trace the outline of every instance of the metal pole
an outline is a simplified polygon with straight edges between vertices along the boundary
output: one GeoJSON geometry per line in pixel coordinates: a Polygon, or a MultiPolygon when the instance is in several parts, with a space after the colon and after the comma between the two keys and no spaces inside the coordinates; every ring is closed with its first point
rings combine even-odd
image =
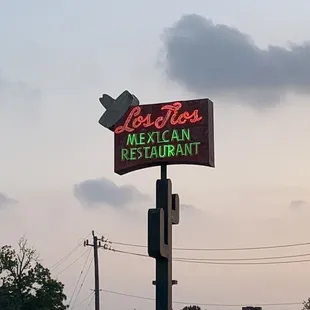
{"type": "Polygon", "coordinates": [[[171,237],[172,233],[171,212],[171,202],[169,202],[170,197],[169,188],[171,192],[171,181],[167,179],[167,165],[163,164],[165,165],[161,165],[161,177],[160,182],[159,191],[156,198],[156,208],[164,209],[164,244],[168,249],[168,253],[167,257],[160,257],[156,258],[156,310],[172,310],[172,249],[171,244],[172,242],[171,237]]]}
{"type": "Polygon", "coordinates": [[[93,230],[92,235],[93,233],[93,238],[94,256],[94,267],[95,285],[95,310],[100,310],[100,306],[99,285],[99,272],[98,253],[98,240],[97,235],[96,237],[93,230]]]}
{"type": "Polygon", "coordinates": [[[106,239],[102,236],[102,237],[98,239],[97,235],[96,237],[94,231],[92,231],[93,240],[93,244],[90,244],[88,240],[84,240],[84,246],[90,246],[94,248],[94,266],[95,286],[95,291],[94,289],[95,295],[95,310],[100,310],[100,299],[99,292],[100,294],[99,277],[99,267],[98,254],[98,250],[99,248],[103,248],[105,250],[112,250],[112,247],[109,245],[110,241],[106,239]],[[102,242],[104,243],[102,246],[102,242]]]}
{"type": "Polygon", "coordinates": [[[165,164],[163,165],[161,165],[161,179],[163,180],[167,179],[167,165],[165,164]]]}
{"type": "Polygon", "coordinates": [[[177,284],[177,281],[172,281],[172,225],[179,224],[179,196],[176,194],[172,194],[172,184],[171,180],[167,178],[167,164],[161,165],[160,179],[157,179],[156,184],[156,208],[149,209],[148,214],[148,250],[149,256],[156,259],[156,280],[152,282],[156,287],[156,310],[172,310],[172,285],[177,284]]]}

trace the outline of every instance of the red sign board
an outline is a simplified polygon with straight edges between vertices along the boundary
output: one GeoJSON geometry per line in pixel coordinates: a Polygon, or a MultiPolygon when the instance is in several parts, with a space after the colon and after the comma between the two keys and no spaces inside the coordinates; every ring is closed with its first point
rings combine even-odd
{"type": "Polygon", "coordinates": [[[179,101],[166,103],[152,104],[148,104],[137,106],[131,106],[118,122],[113,126],[115,149],[115,172],[121,175],[140,169],[165,164],[169,165],[174,164],[185,164],[200,165],[214,167],[214,133],[213,110],[213,103],[208,99],[199,99],[197,100],[179,101]]]}

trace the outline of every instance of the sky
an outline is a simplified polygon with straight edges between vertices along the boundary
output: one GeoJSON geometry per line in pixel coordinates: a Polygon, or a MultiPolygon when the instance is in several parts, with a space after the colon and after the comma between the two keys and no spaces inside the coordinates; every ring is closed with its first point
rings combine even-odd
{"type": "MultiPolygon", "coordinates": [[[[104,110],[98,99],[104,92],[115,98],[126,89],[136,95],[141,103],[156,103],[164,101],[209,97],[215,104],[215,168],[184,166],[168,167],[168,174],[182,203],[180,225],[173,228],[174,246],[186,248],[234,248],[310,242],[309,216],[310,212],[309,123],[310,73],[309,17],[310,2],[306,0],[284,1],[207,1],[191,0],[146,2],[141,0],[123,1],[82,1],[0,0],[0,244],[15,244],[23,234],[38,251],[45,266],[50,268],[79,244],[77,250],[66,260],[52,269],[52,274],[65,284],[65,290],[70,300],[88,252],[69,268],[71,263],[84,253],[83,240],[93,230],[111,241],[147,245],[147,210],[154,206],[155,181],[159,176],[159,168],[151,168],[118,177],[113,171],[113,134],[99,125],[98,121],[104,110]]],[[[173,277],[179,281],[173,288],[173,300],[199,304],[247,304],[301,302],[309,297],[309,262],[269,265],[218,265],[174,262],[173,277]]],[[[101,250],[100,255],[100,283],[101,289],[126,294],[154,298],[153,280],[156,265],[153,259],[101,250]]],[[[259,251],[233,252],[174,251],[174,257],[209,258],[246,258],[291,255],[310,253],[310,246],[259,251]]],[[[101,291],[102,309],[154,309],[154,301],[128,297],[101,291]]],[[[91,298],[82,303],[94,287],[92,267],[75,301],[75,309],[85,309],[91,298]]],[[[127,248],[113,243],[115,249],[146,254],[146,248],[127,248]]],[[[202,305],[203,309],[227,309],[220,307],[202,305]]],[[[298,310],[301,306],[297,305],[280,308],[298,310]]],[[[181,309],[183,304],[174,304],[174,309],[181,309]]]]}

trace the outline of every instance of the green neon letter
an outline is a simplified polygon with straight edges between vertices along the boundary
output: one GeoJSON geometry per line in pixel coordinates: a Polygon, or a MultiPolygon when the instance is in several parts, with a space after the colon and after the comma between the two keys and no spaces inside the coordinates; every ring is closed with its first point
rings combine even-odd
{"type": "Polygon", "coordinates": [[[184,140],[190,141],[191,139],[190,133],[190,129],[183,129],[181,130],[182,136],[182,141],[186,141],[184,140]]]}
{"type": "Polygon", "coordinates": [[[171,139],[171,141],[175,141],[174,140],[180,141],[179,134],[178,136],[178,132],[175,128],[172,132],[171,139]]]}
{"type": "Polygon", "coordinates": [[[165,145],[165,146],[167,150],[167,157],[171,157],[175,156],[175,149],[174,145],[165,145]]]}
{"type": "Polygon", "coordinates": [[[195,154],[196,156],[199,152],[198,151],[198,147],[200,144],[200,142],[193,142],[195,143],[190,143],[195,146],[195,154]]]}
{"type": "Polygon", "coordinates": [[[160,142],[169,142],[169,140],[170,139],[166,138],[166,136],[169,132],[169,130],[165,130],[164,132],[163,130],[162,137],[162,141],[160,142]]]}
{"type": "Polygon", "coordinates": [[[128,155],[128,150],[126,149],[121,149],[121,158],[122,162],[124,160],[129,160],[128,155]]]}
{"type": "Polygon", "coordinates": [[[127,142],[126,146],[130,145],[134,145],[138,144],[137,138],[137,134],[129,134],[127,137],[127,142]]]}
{"type": "Polygon", "coordinates": [[[157,146],[153,146],[151,149],[151,153],[150,157],[153,158],[158,158],[157,146]]]}
{"type": "Polygon", "coordinates": [[[185,156],[191,156],[192,154],[192,143],[187,143],[183,146],[185,147],[185,156]]]}
{"type": "Polygon", "coordinates": [[[177,144],[176,156],[180,155],[183,156],[184,156],[183,149],[181,144],[177,144]]]}

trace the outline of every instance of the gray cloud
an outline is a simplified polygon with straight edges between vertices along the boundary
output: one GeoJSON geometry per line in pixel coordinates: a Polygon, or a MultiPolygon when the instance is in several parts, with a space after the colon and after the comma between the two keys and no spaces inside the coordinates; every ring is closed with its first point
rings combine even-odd
{"type": "Polygon", "coordinates": [[[0,110],[2,115],[5,112],[12,112],[16,115],[20,114],[23,115],[26,113],[33,116],[32,114],[37,112],[39,105],[41,97],[41,91],[38,89],[32,87],[24,81],[11,81],[3,77],[0,71],[0,110]]]}
{"type": "Polygon", "coordinates": [[[17,203],[18,201],[12,198],[11,198],[4,194],[0,192],[0,208],[5,207],[9,205],[12,205],[17,203]]]}
{"type": "Polygon", "coordinates": [[[181,204],[181,211],[180,209],[181,215],[183,214],[196,216],[197,215],[203,215],[205,212],[201,209],[198,208],[193,205],[189,204],[181,204]]]}
{"type": "Polygon", "coordinates": [[[259,100],[265,99],[272,100],[278,99],[282,93],[289,91],[306,93],[310,93],[310,43],[291,45],[289,49],[278,46],[270,46],[264,50],[255,45],[249,36],[234,28],[219,24],[215,24],[201,16],[193,14],[194,15],[185,15],[171,27],[166,29],[163,35],[164,50],[166,55],[163,65],[167,76],[172,80],[187,88],[191,92],[203,95],[228,95],[240,98],[259,93],[259,100]]]}
{"type": "Polygon", "coordinates": [[[302,208],[307,207],[309,206],[307,202],[303,200],[294,200],[292,201],[291,201],[290,205],[290,209],[293,210],[300,210],[302,208]]]}
{"type": "Polygon", "coordinates": [[[149,200],[148,196],[142,193],[136,188],[133,186],[126,185],[122,186],[119,186],[112,182],[112,181],[105,178],[101,178],[99,179],[93,179],[84,181],[74,185],[74,196],[84,205],[103,205],[101,204],[109,205],[113,207],[124,207],[133,203],[149,200]]]}
{"type": "Polygon", "coordinates": [[[181,210],[190,210],[188,211],[192,210],[196,210],[198,209],[194,206],[189,204],[181,204],[181,210]]]}

